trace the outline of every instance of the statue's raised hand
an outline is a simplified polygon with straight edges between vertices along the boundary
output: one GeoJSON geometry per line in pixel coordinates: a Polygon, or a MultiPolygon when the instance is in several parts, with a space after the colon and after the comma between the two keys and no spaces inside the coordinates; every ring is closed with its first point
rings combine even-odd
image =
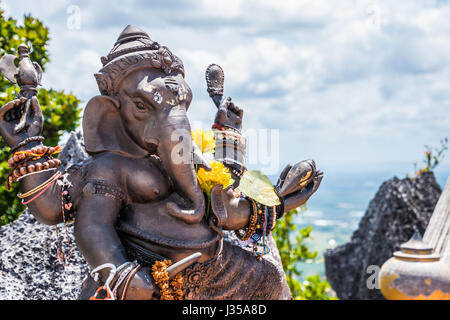
{"type": "Polygon", "coordinates": [[[217,111],[215,119],[215,123],[221,126],[235,129],[240,131],[242,127],[243,109],[242,109],[235,105],[231,98],[227,97],[228,98],[223,99],[220,104],[217,111]]]}
{"type": "Polygon", "coordinates": [[[235,129],[240,131],[242,127],[243,110],[236,106],[232,101],[230,97],[223,98],[224,86],[224,73],[222,68],[216,64],[210,64],[206,70],[205,75],[207,86],[207,91],[218,109],[215,119],[215,124],[222,127],[235,129]]]}
{"type": "Polygon", "coordinates": [[[40,135],[43,127],[43,118],[41,109],[38,100],[36,96],[32,96],[31,98],[20,97],[5,104],[0,110],[0,134],[11,148],[27,138],[40,135]]]}
{"type": "Polygon", "coordinates": [[[320,185],[323,178],[323,171],[317,170],[314,160],[306,160],[296,164],[293,166],[288,165],[282,172],[275,187],[279,196],[282,198],[285,205],[285,212],[296,208],[307,202],[310,197],[316,192],[320,185]]]}

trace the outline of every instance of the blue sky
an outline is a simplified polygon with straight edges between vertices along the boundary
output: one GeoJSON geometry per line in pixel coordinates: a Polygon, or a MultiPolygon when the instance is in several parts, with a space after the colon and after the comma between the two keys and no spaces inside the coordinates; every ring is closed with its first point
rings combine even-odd
{"type": "MultiPolygon", "coordinates": [[[[414,162],[422,162],[425,144],[438,145],[441,138],[450,136],[450,4],[446,1],[302,1],[229,0],[225,1],[44,1],[0,1],[0,5],[8,15],[20,20],[28,12],[43,20],[50,29],[51,40],[49,46],[51,59],[43,79],[43,86],[71,91],[85,102],[99,92],[93,75],[101,66],[100,57],[108,53],[122,29],[131,23],[147,31],[151,38],[168,47],[184,61],[187,80],[193,90],[194,98],[189,111],[192,122],[207,127],[213,122],[215,108],[207,95],[203,72],[210,63],[219,63],[225,70],[225,93],[245,109],[244,124],[247,128],[262,128],[279,129],[280,172],[285,163],[311,158],[326,172],[332,170],[391,171],[399,176],[412,171],[414,162]],[[79,28],[68,28],[77,9],[80,13],[79,28]]],[[[439,169],[450,173],[449,155],[439,169]]]]}

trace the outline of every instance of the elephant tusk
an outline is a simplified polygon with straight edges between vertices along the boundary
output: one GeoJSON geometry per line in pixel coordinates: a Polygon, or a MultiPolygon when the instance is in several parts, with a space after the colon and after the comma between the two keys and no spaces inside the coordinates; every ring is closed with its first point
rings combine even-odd
{"type": "Polygon", "coordinates": [[[205,158],[202,153],[200,149],[195,142],[194,144],[193,142],[193,163],[204,169],[206,171],[211,171],[212,169],[209,163],[205,158]]]}
{"type": "Polygon", "coordinates": [[[200,259],[202,255],[199,251],[183,259],[172,265],[166,269],[167,273],[168,273],[169,279],[173,279],[176,275],[177,274],[185,269],[189,266],[196,262],[200,259]]]}

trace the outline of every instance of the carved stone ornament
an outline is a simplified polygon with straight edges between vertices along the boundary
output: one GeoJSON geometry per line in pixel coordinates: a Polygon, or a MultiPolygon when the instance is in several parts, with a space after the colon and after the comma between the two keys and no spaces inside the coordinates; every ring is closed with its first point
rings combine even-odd
{"type": "Polygon", "coordinates": [[[95,75],[100,92],[105,95],[116,95],[123,79],[129,74],[139,69],[151,67],[163,70],[167,75],[173,71],[179,71],[184,75],[184,69],[182,61],[170,51],[167,47],[158,45],[160,44],[151,40],[147,33],[136,27],[128,25],[123,31],[118,38],[113,48],[107,56],[100,59],[104,67],[95,75]]]}

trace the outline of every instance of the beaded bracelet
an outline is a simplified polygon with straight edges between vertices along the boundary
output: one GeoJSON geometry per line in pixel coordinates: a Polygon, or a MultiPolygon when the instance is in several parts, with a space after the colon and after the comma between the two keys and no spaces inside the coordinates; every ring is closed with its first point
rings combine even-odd
{"type": "Polygon", "coordinates": [[[256,234],[258,235],[258,239],[253,239],[255,240],[253,250],[257,261],[261,261],[264,255],[269,253],[270,249],[266,243],[266,234],[268,225],[269,213],[269,208],[263,205],[264,209],[264,213],[262,216],[264,217],[264,221],[260,230],[261,231],[256,234]],[[258,242],[261,238],[261,236],[263,240],[262,243],[262,248],[263,248],[262,252],[258,252],[258,242]]]}
{"type": "Polygon", "coordinates": [[[266,235],[268,236],[273,229],[275,228],[277,215],[276,214],[276,206],[271,206],[273,207],[268,208],[268,222],[267,226],[266,235]]]}
{"type": "Polygon", "coordinates": [[[273,206],[272,209],[272,223],[270,231],[273,231],[276,225],[277,216],[276,212],[277,206],[273,206]]]}
{"type": "Polygon", "coordinates": [[[239,240],[244,241],[248,240],[254,233],[257,227],[258,216],[258,212],[256,204],[254,200],[250,198],[246,197],[246,198],[250,203],[250,211],[251,211],[249,220],[249,224],[245,231],[244,235],[240,234],[239,230],[234,230],[235,234],[239,240]]]}
{"type": "Polygon", "coordinates": [[[236,177],[241,178],[243,175],[247,170],[245,167],[240,165],[236,166],[235,166],[225,163],[225,164],[228,168],[236,177]]]}
{"type": "Polygon", "coordinates": [[[41,158],[46,155],[51,156],[58,153],[62,150],[60,146],[55,147],[51,147],[41,146],[40,147],[36,147],[31,149],[32,150],[21,151],[15,152],[12,156],[7,162],[9,167],[13,168],[18,164],[25,161],[33,160],[37,160],[41,158]]]}
{"type": "Polygon", "coordinates": [[[11,185],[12,187],[13,182],[18,181],[28,175],[43,171],[46,171],[50,169],[55,169],[61,165],[61,161],[58,159],[50,159],[43,162],[38,162],[30,165],[26,162],[20,164],[13,168],[8,175],[6,183],[6,189],[10,191],[11,185]]]}
{"type": "Polygon", "coordinates": [[[211,128],[213,129],[217,129],[221,131],[225,131],[226,129],[222,126],[216,123],[214,123],[211,128]]]}
{"type": "Polygon", "coordinates": [[[245,241],[251,239],[253,244],[253,251],[258,261],[261,261],[264,255],[269,253],[270,249],[266,242],[266,238],[274,228],[276,223],[276,210],[277,206],[273,206],[269,207],[248,197],[244,197],[251,203],[250,212],[249,224],[242,236],[240,230],[236,230],[234,231],[237,237],[240,241],[245,241]],[[262,238],[262,251],[258,251],[259,242],[262,238]]]}
{"type": "Polygon", "coordinates": [[[32,142],[41,142],[45,140],[46,139],[42,136],[33,136],[35,137],[31,137],[27,138],[21,142],[17,144],[11,148],[11,152],[14,152],[18,149],[32,142]]]}
{"type": "MultiPolygon", "coordinates": [[[[281,204],[277,206],[276,207],[276,219],[279,219],[283,217],[285,209],[285,205],[283,197],[279,196],[277,192],[277,194],[281,204]]],[[[276,191],[278,190],[275,188],[276,191]]]]}
{"type": "Polygon", "coordinates": [[[256,203],[256,204],[258,211],[258,215],[260,218],[256,227],[258,228],[256,229],[262,229],[266,220],[265,214],[266,208],[266,206],[260,203],[256,203]]]}
{"type": "Polygon", "coordinates": [[[241,134],[240,130],[237,129],[232,127],[227,126],[223,126],[219,124],[215,123],[214,123],[211,128],[214,129],[216,129],[222,131],[229,131],[234,132],[240,134],[241,134]]]}

